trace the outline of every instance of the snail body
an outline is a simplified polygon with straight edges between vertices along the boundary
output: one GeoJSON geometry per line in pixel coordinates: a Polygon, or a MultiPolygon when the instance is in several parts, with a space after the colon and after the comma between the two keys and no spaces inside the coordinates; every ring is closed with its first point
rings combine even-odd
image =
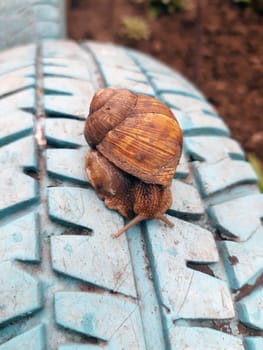
{"type": "Polygon", "coordinates": [[[171,226],[174,225],[163,215],[172,204],[172,196],[170,188],[171,182],[182,151],[182,131],[173,114],[168,107],[156,99],[146,95],[136,94],[124,89],[112,89],[108,88],[99,90],[94,96],[91,102],[90,113],[85,124],[84,135],[91,148],[86,158],[86,171],[91,183],[99,197],[105,201],[106,206],[119,211],[123,217],[134,217],[126,226],[115,235],[116,238],[137,222],[156,217],[171,226]]]}

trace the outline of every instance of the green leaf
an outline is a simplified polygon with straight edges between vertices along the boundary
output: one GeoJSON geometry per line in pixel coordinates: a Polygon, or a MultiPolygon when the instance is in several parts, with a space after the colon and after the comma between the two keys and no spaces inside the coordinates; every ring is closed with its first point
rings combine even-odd
{"type": "Polygon", "coordinates": [[[254,169],[258,177],[258,185],[261,192],[263,192],[263,168],[262,164],[255,154],[251,153],[249,153],[248,155],[247,153],[247,158],[251,165],[254,169]]]}

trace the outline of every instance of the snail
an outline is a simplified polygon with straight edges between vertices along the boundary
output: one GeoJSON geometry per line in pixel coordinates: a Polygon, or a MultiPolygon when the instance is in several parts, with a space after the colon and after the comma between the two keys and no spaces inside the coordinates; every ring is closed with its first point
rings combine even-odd
{"type": "Polygon", "coordinates": [[[182,148],[182,131],[175,117],[169,108],[157,99],[146,95],[133,93],[125,89],[104,88],[96,92],[91,102],[89,114],[85,123],[84,135],[91,148],[86,157],[86,172],[91,184],[99,197],[104,200],[105,205],[111,209],[117,210],[124,217],[133,219],[113,236],[118,237],[132,226],[141,221],[149,219],[158,219],[173,227],[173,223],[163,214],[170,208],[172,201],[172,195],[170,187],[175,170],[180,159],[182,148]]]}

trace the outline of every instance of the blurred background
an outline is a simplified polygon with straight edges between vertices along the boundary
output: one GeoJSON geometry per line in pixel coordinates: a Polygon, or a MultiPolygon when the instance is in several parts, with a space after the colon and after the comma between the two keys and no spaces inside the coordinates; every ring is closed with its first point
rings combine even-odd
{"type": "Polygon", "coordinates": [[[78,41],[87,39],[105,42],[112,42],[134,48],[151,55],[179,71],[197,85],[215,107],[230,128],[233,137],[241,143],[247,154],[248,159],[255,167],[262,179],[262,191],[263,189],[263,62],[263,0],[69,0],[0,0],[0,50],[26,42],[35,40],[39,37],[44,38],[67,36],[78,41]]]}

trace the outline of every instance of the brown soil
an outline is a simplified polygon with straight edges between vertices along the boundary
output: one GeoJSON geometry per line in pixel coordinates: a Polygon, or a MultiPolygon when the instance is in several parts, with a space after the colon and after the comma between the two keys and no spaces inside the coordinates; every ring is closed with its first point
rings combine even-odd
{"type": "Polygon", "coordinates": [[[122,45],[129,46],[150,54],[181,72],[198,86],[217,109],[231,130],[233,137],[239,141],[247,152],[253,152],[263,162],[263,35],[263,16],[250,8],[238,8],[232,0],[205,0],[193,1],[199,5],[190,10],[177,12],[171,15],[162,15],[153,20],[147,17],[147,4],[137,4],[130,0],[71,0],[68,4],[68,36],[76,40],[91,39],[106,42],[114,42],[122,45]],[[143,16],[149,24],[151,29],[151,36],[149,40],[132,41],[123,35],[120,22],[120,18],[127,15],[136,15],[143,16]]]}

